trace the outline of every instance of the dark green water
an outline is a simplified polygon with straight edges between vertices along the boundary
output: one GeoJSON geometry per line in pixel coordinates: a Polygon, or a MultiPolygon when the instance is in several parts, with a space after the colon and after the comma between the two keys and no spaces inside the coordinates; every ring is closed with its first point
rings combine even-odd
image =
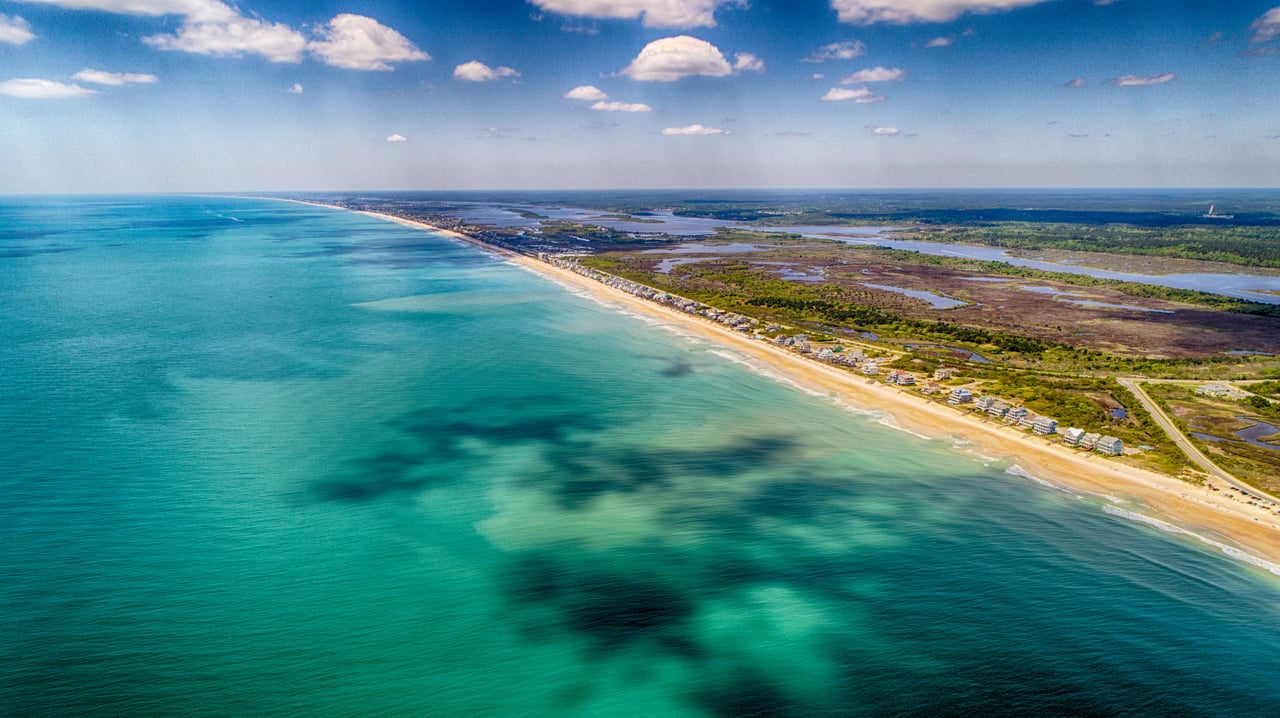
{"type": "Polygon", "coordinates": [[[1058,492],[976,461],[946,441],[924,441],[762,377],[710,346],[621,314],[462,245],[373,219],[298,205],[209,198],[0,199],[0,715],[810,716],[815,715],[1272,715],[1280,661],[1279,582],[1263,570],[1232,561],[1214,547],[1104,513],[1107,500],[1058,492]]]}

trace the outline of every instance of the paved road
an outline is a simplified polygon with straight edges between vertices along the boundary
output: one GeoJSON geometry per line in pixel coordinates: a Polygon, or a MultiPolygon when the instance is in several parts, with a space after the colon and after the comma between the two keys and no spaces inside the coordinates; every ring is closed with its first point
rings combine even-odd
{"type": "Polygon", "coordinates": [[[1141,387],[1137,379],[1117,377],[1117,381],[1135,396],[1163,430],[1172,438],[1177,446],[1195,463],[1207,472],[1230,485],[1248,493],[1275,501],[1280,502],[1280,498],[1275,497],[1241,481],[1217,466],[1189,440],[1163,410],[1141,387]]]}

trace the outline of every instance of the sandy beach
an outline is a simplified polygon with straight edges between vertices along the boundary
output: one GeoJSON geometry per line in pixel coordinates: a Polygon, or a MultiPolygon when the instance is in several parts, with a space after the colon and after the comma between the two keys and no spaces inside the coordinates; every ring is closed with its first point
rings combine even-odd
{"type": "Polygon", "coordinates": [[[806,389],[835,397],[848,406],[887,413],[897,426],[931,438],[969,442],[975,452],[994,457],[1010,457],[1023,472],[1040,480],[1072,490],[1135,501],[1140,507],[1115,507],[1128,518],[1146,519],[1164,530],[1180,530],[1214,542],[1230,554],[1280,575],[1280,516],[1232,497],[1225,487],[1218,492],[1168,476],[1129,466],[1095,454],[1074,450],[997,422],[990,422],[853,373],[817,362],[720,325],[634,296],[564,269],[475,240],[468,236],[399,217],[367,211],[362,214],[441,234],[482,248],[534,272],[635,312],[679,325],[682,330],[731,349],[806,389]],[[1248,554],[1263,561],[1250,561],[1248,554]]]}

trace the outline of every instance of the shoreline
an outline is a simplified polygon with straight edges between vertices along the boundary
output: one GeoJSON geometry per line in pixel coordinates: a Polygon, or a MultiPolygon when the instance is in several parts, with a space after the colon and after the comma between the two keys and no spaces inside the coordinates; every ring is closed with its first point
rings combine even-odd
{"type": "Polygon", "coordinates": [[[1101,497],[1129,498],[1141,504],[1142,512],[1104,505],[1104,512],[1150,525],[1165,532],[1184,533],[1212,545],[1229,557],[1280,576],[1280,517],[1230,498],[1228,492],[1217,492],[1168,476],[1049,443],[1005,425],[992,423],[907,394],[902,390],[816,362],[706,320],[651,302],[562,268],[475,239],[459,232],[437,228],[429,224],[377,212],[297,200],[284,200],[356,213],[439,234],[475,246],[539,275],[637,313],[678,325],[682,330],[758,362],[799,387],[835,398],[854,409],[884,412],[896,427],[933,440],[961,439],[988,455],[1010,458],[1014,463],[1007,471],[1020,472],[1035,480],[1101,497]]]}

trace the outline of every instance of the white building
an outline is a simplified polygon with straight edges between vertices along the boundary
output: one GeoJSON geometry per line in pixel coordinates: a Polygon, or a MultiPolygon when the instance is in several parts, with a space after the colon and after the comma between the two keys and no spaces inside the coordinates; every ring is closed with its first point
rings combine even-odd
{"type": "Polygon", "coordinates": [[[1097,452],[1109,455],[1122,455],[1124,450],[1122,440],[1116,437],[1110,436],[1104,436],[1099,439],[1096,445],[1097,452]]]}

